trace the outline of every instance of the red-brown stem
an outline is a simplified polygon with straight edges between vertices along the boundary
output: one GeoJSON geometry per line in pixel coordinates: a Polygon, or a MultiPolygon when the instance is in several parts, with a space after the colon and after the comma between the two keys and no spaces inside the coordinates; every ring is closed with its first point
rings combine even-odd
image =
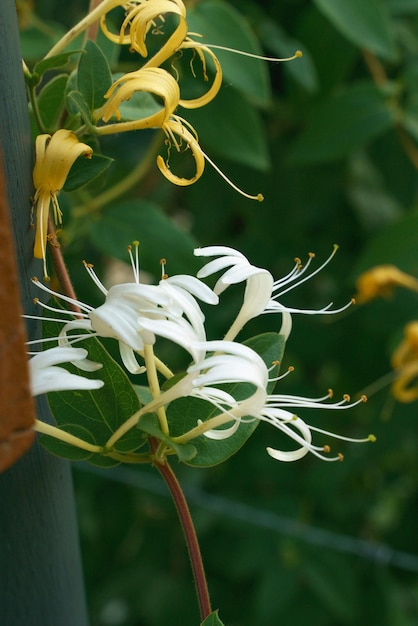
{"type": "MultiPolygon", "coordinates": [[[[163,465],[155,461],[155,465],[162,476],[174,500],[176,507],[184,533],[189,554],[194,577],[202,622],[212,613],[206,578],[197,536],[195,530],[188,505],[180,485],[173,471],[166,460],[163,465]]],[[[159,443],[154,439],[150,438],[151,451],[155,453],[159,443]]]]}
{"type": "MultiPolygon", "coordinates": [[[[56,237],[55,227],[51,216],[49,216],[48,227],[48,239],[51,256],[55,271],[63,293],[67,296],[75,300],[77,299],[70,277],[63,258],[60,245],[56,237]]],[[[71,309],[77,314],[81,314],[80,308],[76,305],[70,304],[71,309]]]]}
{"type": "MultiPolygon", "coordinates": [[[[92,40],[92,41],[96,41],[98,30],[99,25],[98,21],[97,21],[92,24],[91,24],[87,30],[86,34],[86,38],[92,40]]],[[[93,11],[100,3],[103,0],[90,0],[89,13],[93,11]]]]}

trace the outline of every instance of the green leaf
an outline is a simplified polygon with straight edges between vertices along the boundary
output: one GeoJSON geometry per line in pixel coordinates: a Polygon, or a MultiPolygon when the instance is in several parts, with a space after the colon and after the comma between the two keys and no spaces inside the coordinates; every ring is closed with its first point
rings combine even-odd
{"type": "MultiPolygon", "coordinates": [[[[79,345],[87,349],[91,360],[103,364],[102,369],[94,372],[85,372],[70,364],[65,368],[84,377],[103,380],[105,384],[101,389],[86,391],[65,391],[48,393],[48,401],[58,427],[98,446],[103,446],[118,427],[140,409],[140,402],[127,376],[118,364],[112,359],[99,341],[94,337],[87,336],[79,345]]],[[[45,435],[41,437],[42,443],[53,453],[73,460],[83,458],[94,464],[105,466],[115,465],[119,462],[94,453],[75,450],[73,446],[59,441],[54,438],[45,435]]],[[[144,444],[144,437],[136,428],[131,431],[114,446],[120,453],[135,450],[144,444]]],[[[54,322],[44,322],[44,337],[56,337],[62,326],[54,322]]]]}
{"type": "Polygon", "coordinates": [[[77,189],[93,180],[103,173],[110,165],[113,161],[112,158],[101,155],[94,154],[89,158],[82,156],[78,157],[71,168],[63,188],[67,192],[77,189]]]}
{"type": "Polygon", "coordinates": [[[127,246],[134,240],[140,240],[140,252],[141,266],[158,278],[160,274],[160,258],[167,258],[167,269],[169,274],[186,273],[191,274],[200,267],[200,263],[193,255],[193,251],[197,244],[189,234],[184,231],[166,216],[155,203],[139,199],[116,204],[103,212],[98,221],[91,221],[90,228],[90,236],[96,247],[107,255],[113,256],[123,261],[127,261],[127,246]]]}
{"type": "Polygon", "coordinates": [[[353,85],[336,95],[329,96],[320,102],[313,111],[306,127],[290,149],[289,162],[293,164],[303,164],[330,161],[342,158],[354,150],[367,144],[393,126],[395,119],[395,114],[390,107],[390,103],[376,86],[370,82],[360,82],[353,85]]]}
{"type": "Polygon", "coordinates": [[[218,615],[218,610],[217,610],[212,613],[202,622],[200,626],[224,626],[223,622],[220,619],[218,615]]]}
{"type": "Polygon", "coordinates": [[[64,66],[69,60],[72,55],[82,53],[82,50],[73,50],[51,57],[42,60],[36,63],[32,71],[32,79],[37,81],[33,84],[38,84],[44,73],[50,70],[60,67],[64,66]]]}
{"type": "Polygon", "coordinates": [[[157,416],[152,413],[142,415],[137,428],[144,432],[145,432],[161,441],[164,441],[171,448],[175,451],[180,461],[186,462],[192,460],[197,452],[195,447],[192,443],[180,444],[176,444],[168,437],[164,435],[160,428],[157,416]]]}
{"type": "MultiPolygon", "coordinates": [[[[227,439],[221,440],[213,440],[203,436],[196,438],[192,442],[198,452],[187,464],[196,467],[208,467],[221,463],[237,452],[244,444],[258,425],[258,419],[250,422],[242,423],[235,434],[227,439]]],[[[218,412],[213,406],[203,400],[196,398],[184,397],[172,402],[167,409],[167,416],[172,436],[178,436],[196,427],[198,419],[205,421],[218,412]]],[[[252,338],[244,343],[260,355],[269,368],[274,361],[281,361],[285,345],[284,337],[274,333],[265,333],[252,338]]],[[[228,386],[228,390],[235,398],[247,397],[252,388],[247,382],[228,386]]],[[[270,382],[268,392],[272,391],[274,384],[270,382]]]]}
{"type": "Polygon", "coordinates": [[[90,113],[101,106],[104,101],[104,95],[112,83],[112,77],[108,61],[98,46],[92,40],[87,40],[85,47],[85,52],[81,57],[79,62],[77,75],[78,91],[82,94],[83,98],[86,103],[90,113]]]}
{"type": "Polygon", "coordinates": [[[52,131],[56,129],[62,113],[64,105],[64,99],[65,89],[68,79],[68,74],[61,74],[54,77],[43,87],[38,96],[38,104],[41,114],[42,121],[45,127],[46,128],[52,131]]]}
{"type": "MultiPolygon", "coordinates": [[[[239,12],[229,4],[216,0],[205,1],[192,4],[188,7],[187,16],[189,31],[201,34],[203,38],[198,40],[205,44],[215,44],[255,54],[262,55],[263,51],[253,32],[247,22],[239,12]]],[[[251,101],[259,106],[266,107],[270,104],[271,98],[270,86],[266,63],[260,60],[250,58],[231,52],[213,49],[221,64],[225,83],[230,85],[247,96],[251,101]]]]}
{"type": "Polygon", "coordinates": [[[91,116],[89,110],[88,105],[83,96],[80,92],[75,90],[71,90],[66,93],[65,96],[67,107],[69,111],[72,115],[77,115],[79,114],[88,128],[92,128],[91,116]]]}
{"type": "Polygon", "coordinates": [[[215,99],[203,108],[187,111],[187,118],[197,130],[201,144],[209,154],[214,153],[259,170],[265,171],[269,168],[270,163],[265,129],[258,111],[239,93],[234,88],[224,87],[220,91],[215,99]]]}
{"type": "Polygon", "coordinates": [[[358,274],[375,265],[384,264],[392,264],[397,266],[403,271],[410,273],[414,275],[418,275],[418,257],[416,252],[418,248],[418,214],[414,212],[397,221],[390,224],[376,237],[372,239],[368,247],[364,253],[356,269],[356,273],[358,274]]]}
{"type": "Polygon", "coordinates": [[[348,40],[360,47],[370,51],[388,60],[394,61],[397,57],[397,50],[394,37],[394,26],[391,21],[387,7],[382,0],[314,0],[318,8],[348,40]]]}

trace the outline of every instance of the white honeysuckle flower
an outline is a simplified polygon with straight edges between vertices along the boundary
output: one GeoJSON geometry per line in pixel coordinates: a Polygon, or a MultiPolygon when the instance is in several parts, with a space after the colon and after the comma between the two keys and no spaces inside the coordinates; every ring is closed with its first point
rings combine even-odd
{"type": "Polygon", "coordinates": [[[220,246],[210,246],[194,250],[195,256],[217,256],[218,258],[207,263],[197,274],[198,278],[204,278],[228,268],[215,284],[214,292],[220,295],[229,285],[246,281],[243,305],[224,339],[232,340],[249,320],[258,315],[268,313],[282,313],[282,324],[279,332],[287,339],[290,334],[292,326],[291,313],[316,314],[332,314],[341,312],[351,305],[352,301],[338,309],[331,310],[332,302],[320,310],[298,309],[284,305],[277,300],[297,286],[310,279],[318,273],[331,261],[339,246],[334,246],[333,251],[326,261],[312,272],[306,273],[315,255],[311,252],[304,266],[299,258],[295,259],[295,264],[292,270],[281,279],[274,281],[272,275],[266,270],[252,265],[244,255],[230,247],[220,246]]]}
{"type": "Polygon", "coordinates": [[[187,375],[166,392],[166,402],[171,401],[177,397],[191,396],[208,402],[218,409],[219,413],[212,416],[205,422],[198,420],[198,426],[188,433],[173,440],[180,442],[184,442],[203,434],[212,439],[224,439],[232,435],[238,428],[242,417],[259,413],[267,400],[268,369],[264,362],[256,352],[247,346],[234,342],[222,340],[200,342],[199,349],[210,353],[204,359],[191,365],[187,371],[187,375]],[[237,400],[233,394],[217,387],[228,383],[246,383],[251,385],[248,396],[237,400]],[[218,431],[218,427],[234,421],[232,425],[218,431]]]}
{"type": "MultiPolygon", "coordinates": [[[[194,296],[208,303],[214,304],[218,303],[218,297],[203,283],[193,276],[181,275],[168,278],[164,276],[158,285],[146,285],[139,282],[138,242],[133,242],[137,252],[134,259],[130,246],[129,251],[135,282],[116,285],[108,289],[103,285],[90,264],[84,263],[87,271],[95,284],[105,296],[105,302],[96,308],[70,297],[57,293],[34,278],[33,283],[50,295],[64,301],[73,307],[73,311],[62,310],[37,301],[44,309],[61,314],[61,318],[51,320],[65,323],[58,338],[60,346],[68,346],[85,338],[86,334],[113,338],[119,341],[121,357],[126,368],[132,373],[142,373],[144,369],[136,360],[135,353],[142,352],[145,345],[154,345],[157,336],[165,337],[186,349],[195,360],[205,355],[194,347],[206,339],[203,314],[194,296]],[[62,315],[69,315],[76,318],[70,321],[63,320],[62,315]],[[81,333],[74,336],[73,330],[81,333]],[[73,313],[76,308],[80,313],[73,313]]],[[[81,367],[90,367],[87,360],[81,367]]]]}
{"type": "Polygon", "coordinates": [[[375,441],[374,435],[359,439],[343,436],[309,425],[302,419],[286,408],[348,409],[368,400],[365,396],[352,403],[348,395],[344,395],[340,402],[325,402],[332,398],[332,390],[326,395],[320,398],[308,398],[288,395],[272,394],[266,396],[266,402],[259,412],[250,412],[231,428],[222,430],[214,430],[204,434],[209,438],[220,440],[230,437],[238,430],[240,423],[247,423],[255,419],[269,423],[301,446],[295,450],[286,451],[268,447],[267,452],[274,459],[286,462],[297,461],[310,452],[323,460],[330,461],[344,460],[341,452],[334,456],[327,456],[331,450],[329,445],[318,446],[312,443],[312,433],[317,432],[335,439],[357,443],[371,442],[375,441]]]}
{"type": "Polygon", "coordinates": [[[233,340],[248,321],[262,313],[270,300],[274,283],[273,277],[267,270],[251,265],[244,255],[230,247],[222,246],[209,246],[202,248],[197,248],[194,252],[195,256],[218,256],[218,258],[206,264],[197,274],[197,278],[205,278],[224,269],[229,268],[217,281],[213,291],[219,296],[229,285],[246,281],[243,304],[233,324],[225,337],[226,340],[233,340]]]}
{"type": "MultiPolygon", "coordinates": [[[[38,353],[32,356],[29,361],[30,384],[33,396],[54,391],[75,390],[89,390],[101,388],[104,384],[103,380],[85,378],[85,377],[71,373],[57,365],[64,363],[74,363],[79,367],[82,362],[86,360],[87,352],[84,348],[61,347],[57,346],[38,353]]],[[[96,363],[96,369],[101,368],[101,364],[96,363]]]]}

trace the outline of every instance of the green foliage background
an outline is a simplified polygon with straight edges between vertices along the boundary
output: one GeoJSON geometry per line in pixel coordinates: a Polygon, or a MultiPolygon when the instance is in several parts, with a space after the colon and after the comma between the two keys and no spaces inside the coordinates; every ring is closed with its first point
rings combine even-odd
{"type": "MultiPolygon", "coordinates": [[[[166,257],[170,274],[197,269],[188,255],[195,243],[232,245],[279,277],[291,268],[295,255],[305,259],[310,250],[324,260],[337,242],[341,248],[333,262],[315,280],[286,296],[286,303],[311,308],[346,302],[354,293],[356,276],[378,263],[393,263],[418,276],[417,146],[418,132],[418,0],[297,0],[243,1],[204,0],[188,3],[189,29],[207,33],[207,40],[244,48],[246,42],[271,55],[288,55],[301,48],[305,57],[288,64],[265,64],[218,52],[226,74],[220,96],[209,107],[185,115],[197,128],[203,149],[243,189],[266,196],[262,205],[241,198],[208,165],[203,178],[190,188],[174,188],[162,178],[153,162],[145,179],[125,196],[97,209],[88,203],[139,163],[154,138],[152,131],[104,141],[103,152],[115,160],[104,174],[84,189],[59,196],[64,215],[63,247],[79,297],[93,304],[94,294],[80,262],[84,258],[94,263],[99,275],[108,266],[110,257],[126,260],[126,245],[133,239],[140,239],[142,268],[157,277],[160,257],[166,257]]],[[[297,370],[281,384],[284,392],[318,396],[331,386],[336,394],[366,392],[370,402],[345,413],[311,412],[307,419],[324,428],[358,436],[372,432],[378,437],[374,446],[343,445],[344,463],[328,464],[311,457],[294,464],[279,464],[267,456],[264,447],[278,443],[279,434],[261,426],[235,457],[213,469],[174,467],[190,496],[215,607],[227,626],[301,626],[308,623],[314,626],[411,626],[418,621],[417,502],[417,404],[395,404],[387,385],[391,353],[407,321],[417,318],[418,295],[399,291],[390,299],[355,308],[338,318],[296,317],[284,362],[297,370]],[[329,530],[333,535],[319,535],[317,529],[329,530]],[[404,560],[391,551],[408,553],[404,560]]],[[[198,617],[188,560],[174,508],[151,468],[90,469],[78,464],[74,472],[88,597],[92,626],[196,626],[198,617]]],[[[37,20],[22,25],[23,56],[33,66],[61,34],[87,11],[87,2],[37,0],[37,20]]],[[[128,71],[134,64],[128,53],[112,60],[112,71],[128,71]]],[[[271,330],[271,317],[251,324],[251,334],[271,330]]],[[[56,72],[54,97],[59,97],[64,85],[56,72]]],[[[219,318],[209,331],[216,337],[225,325],[219,318]]]]}

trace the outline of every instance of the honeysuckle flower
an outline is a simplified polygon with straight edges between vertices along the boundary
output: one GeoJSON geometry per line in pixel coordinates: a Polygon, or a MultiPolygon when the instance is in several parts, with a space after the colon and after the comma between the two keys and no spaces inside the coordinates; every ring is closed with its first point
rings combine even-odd
{"type": "Polygon", "coordinates": [[[392,367],[397,370],[397,377],[392,386],[392,392],[394,396],[398,401],[408,403],[418,399],[418,322],[414,321],[407,324],[404,330],[404,338],[394,352],[392,356],[392,367]]]}
{"type": "Polygon", "coordinates": [[[149,67],[125,74],[113,83],[105,95],[107,101],[96,114],[106,123],[114,114],[119,121],[120,117],[119,108],[121,103],[130,99],[135,92],[147,92],[162,99],[163,105],[158,111],[143,118],[117,125],[118,132],[127,129],[135,129],[162,127],[174,112],[179,103],[180,93],[177,81],[165,69],[149,67]]]}
{"type": "Polygon", "coordinates": [[[310,453],[324,460],[329,461],[344,460],[341,452],[334,456],[328,456],[331,450],[329,445],[318,446],[312,443],[313,433],[316,432],[332,438],[349,442],[361,443],[376,441],[373,434],[365,438],[357,439],[340,435],[309,425],[305,421],[288,409],[295,408],[349,409],[368,399],[363,395],[357,402],[351,402],[349,395],[344,395],[342,400],[338,402],[326,402],[333,396],[330,390],[326,396],[319,398],[309,398],[277,394],[267,395],[264,406],[253,412],[250,405],[246,406],[249,410],[246,416],[236,422],[235,426],[228,429],[214,430],[204,433],[206,437],[219,440],[226,439],[234,434],[238,429],[241,423],[247,423],[254,420],[266,422],[275,427],[299,445],[296,450],[287,451],[269,447],[265,448],[269,455],[276,460],[290,462],[298,460],[310,453]]]}
{"type": "Polygon", "coordinates": [[[414,291],[418,291],[418,280],[414,277],[400,270],[396,266],[390,265],[378,265],[362,273],[357,280],[356,286],[357,290],[356,301],[363,303],[370,301],[379,296],[390,296],[397,286],[401,286],[410,289],[414,291]]]}
{"type": "Polygon", "coordinates": [[[233,248],[222,246],[210,246],[193,250],[196,256],[210,257],[214,256],[219,257],[205,264],[197,274],[197,278],[204,278],[228,268],[217,281],[214,287],[214,292],[219,295],[232,284],[246,281],[244,297],[244,302],[233,324],[225,337],[226,340],[233,340],[246,323],[263,312],[270,300],[274,283],[273,277],[267,270],[251,265],[245,256],[233,248]]]}
{"type": "Polygon", "coordinates": [[[164,176],[172,183],[181,186],[187,186],[192,184],[198,180],[203,173],[206,160],[230,186],[246,198],[259,201],[263,201],[263,194],[252,195],[245,192],[236,186],[218,167],[201,148],[196,131],[185,119],[177,115],[173,115],[163,126],[162,129],[165,133],[167,138],[166,143],[168,150],[168,157],[165,161],[160,154],[157,158],[157,165],[164,176]],[[189,178],[180,177],[174,174],[171,170],[169,164],[170,151],[173,145],[177,152],[181,152],[190,149],[195,162],[195,174],[189,178]]]}
{"type": "Polygon", "coordinates": [[[88,158],[92,155],[92,148],[86,144],[80,142],[75,134],[69,130],[61,129],[52,135],[46,134],[38,135],[35,146],[36,158],[33,174],[33,181],[35,189],[34,204],[36,211],[36,229],[34,249],[34,257],[43,259],[44,269],[44,278],[48,277],[46,265],[46,246],[48,230],[48,218],[51,202],[53,207],[55,224],[62,224],[62,214],[59,207],[57,195],[64,185],[69,172],[76,159],[82,155],[88,158]]]}
{"type": "MultiPolygon", "coordinates": [[[[68,346],[86,337],[85,332],[101,337],[110,337],[119,341],[121,357],[126,368],[132,373],[139,373],[145,370],[139,365],[133,353],[141,353],[146,345],[154,345],[157,336],[165,337],[187,350],[195,360],[201,357],[201,352],[195,352],[198,342],[205,340],[204,317],[194,296],[210,304],[216,304],[217,296],[205,285],[195,277],[182,275],[162,279],[159,285],[146,285],[139,282],[138,245],[136,241],[136,259],[129,250],[134,276],[134,282],[115,285],[108,289],[101,282],[91,265],[85,263],[85,267],[91,278],[105,297],[105,302],[96,308],[67,296],[57,293],[34,278],[33,283],[49,294],[81,310],[75,320],[65,321],[58,340],[60,345],[68,346]],[[79,335],[72,335],[73,331],[79,331],[79,335]]],[[[54,308],[39,301],[39,305],[48,310],[73,317],[73,312],[54,308]]],[[[84,367],[81,362],[78,367],[84,367]]]]}
{"type": "Polygon", "coordinates": [[[106,23],[106,14],[101,19],[101,28],[108,39],[119,45],[127,44],[144,58],[148,57],[148,51],[146,43],[146,36],[151,29],[155,34],[160,33],[165,21],[163,15],[172,14],[178,16],[178,22],[174,30],[160,49],[150,60],[147,64],[157,67],[173,55],[184,40],[187,34],[186,9],[181,0],[153,0],[151,1],[142,1],[131,5],[117,35],[109,30],[106,23]]]}
{"type": "MultiPolygon", "coordinates": [[[[71,373],[57,365],[65,363],[74,363],[79,367],[86,360],[87,352],[84,348],[63,347],[57,346],[38,353],[31,357],[29,361],[29,368],[31,389],[34,396],[54,391],[75,390],[91,390],[101,388],[105,383],[101,380],[88,378],[71,373]]],[[[96,369],[101,368],[101,364],[96,364],[96,369]]]]}
{"type": "Polygon", "coordinates": [[[293,269],[281,279],[274,281],[272,275],[266,270],[252,265],[246,257],[232,248],[221,246],[211,246],[203,248],[199,248],[194,251],[195,256],[217,256],[218,258],[208,263],[199,270],[197,277],[202,278],[209,276],[227,268],[226,272],[219,278],[214,288],[215,293],[220,294],[230,285],[246,281],[243,305],[224,339],[234,339],[243,326],[251,319],[261,314],[270,313],[282,313],[282,325],[279,332],[287,339],[290,333],[292,325],[291,318],[291,313],[302,313],[311,315],[320,314],[333,314],[341,312],[351,305],[352,301],[338,309],[331,309],[332,303],[321,309],[315,310],[293,308],[282,304],[278,299],[297,286],[310,279],[322,270],[332,259],[338,248],[336,245],[328,259],[312,272],[306,273],[315,255],[311,252],[305,266],[297,257],[293,269]]]}

